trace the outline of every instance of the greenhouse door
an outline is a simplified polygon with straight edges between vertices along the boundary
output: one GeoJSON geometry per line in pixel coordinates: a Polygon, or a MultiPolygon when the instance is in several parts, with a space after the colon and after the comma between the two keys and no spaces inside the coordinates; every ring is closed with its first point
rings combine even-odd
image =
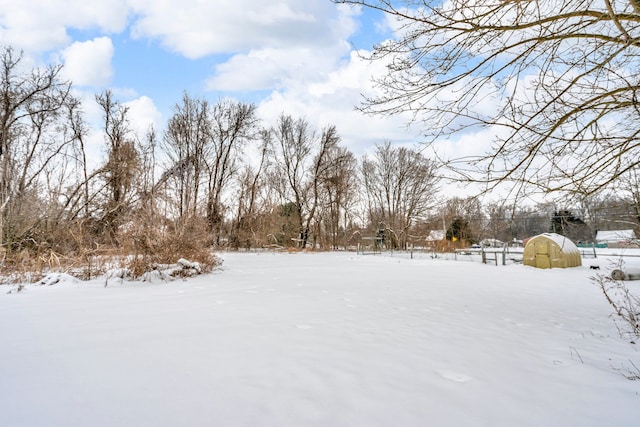
{"type": "Polygon", "coordinates": [[[549,253],[549,243],[545,241],[534,242],[535,253],[536,267],[541,268],[551,268],[550,258],[549,253]]]}

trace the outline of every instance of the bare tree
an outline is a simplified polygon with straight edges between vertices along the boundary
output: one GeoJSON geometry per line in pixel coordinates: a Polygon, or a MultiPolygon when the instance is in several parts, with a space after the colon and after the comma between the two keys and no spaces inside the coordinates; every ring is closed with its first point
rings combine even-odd
{"type": "Polygon", "coordinates": [[[271,132],[263,129],[260,133],[260,143],[258,160],[254,166],[250,163],[246,164],[238,177],[238,189],[236,197],[237,210],[231,235],[232,243],[236,250],[243,244],[249,250],[254,242],[260,241],[257,235],[259,231],[258,217],[266,212],[258,207],[259,203],[263,206],[267,204],[263,193],[267,182],[266,171],[270,163],[269,158],[272,154],[272,141],[271,132]]]}
{"type": "Polygon", "coordinates": [[[486,205],[485,210],[487,214],[487,221],[485,229],[485,237],[500,240],[507,243],[515,236],[511,236],[513,232],[512,228],[513,216],[514,207],[506,205],[502,202],[493,202],[486,205]]]}
{"type": "Polygon", "coordinates": [[[307,121],[303,119],[294,120],[291,116],[281,115],[273,132],[277,150],[276,157],[277,174],[279,178],[281,195],[284,201],[295,209],[293,217],[297,218],[299,229],[299,246],[303,248],[308,244],[313,222],[317,220],[316,215],[322,196],[321,178],[326,169],[330,167],[328,161],[330,154],[338,145],[340,138],[335,127],[331,126],[326,127],[318,137],[307,121]]]}
{"type": "Polygon", "coordinates": [[[74,190],[72,190],[65,207],[80,205],[78,209],[72,209],[68,219],[73,219],[82,211],[84,214],[84,218],[89,218],[89,211],[90,198],[88,165],[85,141],[87,135],[89,131],[88,125],[86,123],[82,112],[80,102],[76,100],[75,102],[70,102],[67,112],[68,116],[68,130],[78,142],[77,146],[75,159],[78,165],[77,169],[81,174],[75,182],[79,182],[74,190]],[[70,204],[75,200],[75,205],[70,204]],[[76,198],[79,193],[82,196],[76,198]]]}
{"type": "Polygon", "coordinates": [[[366,157],[362,160],[361,170],[363,186],[366,194],[370,219],[374,223],[384,223],[386,227],[394,232],[393,244],[397,246],[404,244],[398,240],[401,234],[406,236],[412,223],[412,218],[425,216],[433,205],[437,188],[436,165],[419,152],[403,147],[394,147],[387,141],[383,146],[378,146],[373,159],[366,157]]]}
{"type": "Polygon", "coordinates": [[[620,181],[620,184],[618,188],[620,194],[626,199],[630,217],[622,220],[626,220],[629,225],[633,225],[636,230],[640,229],[640,164],[630,170],[620,181]]]}
{"type": "Polygon", "coordinates": [[[578,212],[582,212],[586,220],[590,225],[594,233],[591,237],[594,238],[598,230],[606,230],[633,229],[637,234],[640,230],[639,205],[637,189],[634,189],[633,179],[633,173],[621,181],[620,185],[613,191],[602,192],[582,198],[579,205],[578,212]]]}
{"type": "Polygon", "coordinates": [[[308,211],[302,232],[302,247],[306,246],[312,226],[313,221],[317,223],[315,229],[317,230],[313,235],[314,241],[313,247],[315,248],[319,233],[319,224],[317,213],[323,198],[323,194],[326,187],[322,185],[322,179],[333,165],[330,160],[342,161],[338,158],[331,159],[331,153],[337,154],[338,146],[340,138],[334,125],[323,129],[318,146],[318,150],[313,159],[310,172],[309,181],[309,186],[310,196],[308,202],[308,211]]]}
{"type": "Polygon", "coordinates": [[[100,169],[104,173],[107,192],[101,222],[113,240],[117,237],[119,227],[123,224],[126,214],[132,210],[132,203],[136,188],[135,180],[138,176],[140,158],[135,139],[129,126],[128,117],[128,108],[115,99],[112,92],[108,90],[96,96],[96,101],[103,111],[105,137],[107,144],[107,164],[100,169]]]}
{"type": "Polygon", "coordinates": [[[548,231],[549,218],[552,214],[553,210],[549,211],[545,206],[531,207],[524,206],[516,210],[513,215],[513,222],[511,229],[513,237],[520,240],[534,236],[548,231]]]}
{"type": "Polygon", "coordinates": [[[295,120],[291,117],[283,114],[279,118],[277,123],[273,130],[277,152],[275,157],[277,168],[274,180],[280,183],[279,188],[282,199],[290,204],[294,208],[298,223],[298,238],[302,238],[304,230],[304,217],[308,194],[307,172],[309,160],[311,156],[313,135],[308,122],[302,119],[295,120]]]}
{"type": "Polygon", "coordinates": [[[60,77],[61,66],[57,65],[29,71],[23,69],[22,54],[16,54],[11,47],[2,47],[0,53],[0,243],[10,249],[16,244],[21,247],[20,241],[29,237],[30,230],[38,220],[38,212],[42,210],[36,205],[39,201],[38,186],[43,184],[42,178],[50,166],[68,154],[67,149],[77,140],[72,136],[67,138],[56,131],[66,121],[65,107],[71,104],[70,88],[71,84],[60,77]]]}
{"type": "Polygon", "coordinates": [[[174,115],[170,120],[164,138],[164,146],[169,158],[169,164],[160,180],[161,184],[171,183],[177,199],[177,217],[183,222],[198,218],[205,218],[215,241],[219,243],[224,216],[223,195],[229,187],[230,180],[238,170],[238,154],[243,145],[256,137],[258,120],[255,113],[256,105],[226,100],[222,100],[211,106],[205,99],[194,99],[185,93],[181,104],[176,105],[174,115]]]}
{"type": "Polygon", "coordinates": [[[533,186],[545,192],[568,191],[589,194],[607,186],[637,166],[640,158],[640,111],[638,100],[640,84],[640,2],[633,0],[529,0],[447,1],[333,0],[337,3],[361,5],[381,11],[396,19],[397,36],[376,46],[369,59],[385,61],[388,72],[375,80],[382,93],[366,100],[362,110],[374,114],[410,113],[432,142],[443,136],[487,128],[492,129],[493,141],[487,153],[471,157],[446,159],[462,179],[485,183],[490,189],[503,182],[512,182],[515,194],[533,186]]]}
{"type": "MultiPolygon", "coordinates": [[[[322,188],[322,203],[325,231],[329,235],[330,247],[338,250],[341,234],[345,234],[352,212],[353,206],[357,201],[358,188],[357,175],[357,161],[354,155],[344,147],[335,146],[330,149],[319,177],[322,188]]],[[[341,242],[346,246],[346,239],[341,242]]]]}
{"type": "Polygon", "coordinates": [[[175,215],[182,224],[198,216],[198,201],[200,194],[200,187],[204,171],[204,159],[206,147],[210,130],[209,114],[209,103],[205,100],[194,99],[185,93],[181,103],[175,105],[173,116],[169,119],[163,140],[163,148],[169,160],[165,173],[161,178],[159,185],[170,184],[171,190],[175,192],[175,215]]]}
{"type": "Polygon", "coordinates": [[[232,177],[237,173],[239,161],[239,151],[249,141],[258,137],[258,120],[256,116],[256,105],[252,104],[228,100],[221,100],[213,106],[209,114],[210,122],[205,155],[203,159],[207,175],[207,194],[206,215],[209,226],[214,235],[215,243],[220,244],[221,228],[223,220],[223,210],[222,197],[232,177]]]}

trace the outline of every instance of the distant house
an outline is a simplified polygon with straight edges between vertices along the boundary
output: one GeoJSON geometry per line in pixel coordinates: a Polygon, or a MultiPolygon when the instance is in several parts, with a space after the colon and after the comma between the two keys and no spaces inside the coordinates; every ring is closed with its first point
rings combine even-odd
{"type": "Polygon", "coordinates": [[[431,230],[426,238],[427,243],[428,242],[438,242],[444,240],[445,240],[445,231],[443,230],[431,230]]]}
{"type": "Polygon", "coordinates": [[[630,229],[626,230],[618,230],[598,231],[596,235],[596,244],[606,244],[610,248],[615,248],[638,247],[638,243],[637,238],[633,230],[630,229]]]}
{"type": "Polygon", "coordinates": [[[444,230],[431,230],[427,236],[425,240],[426,246],[432,250],[437,251],[441,251],[445,249],[447,243],[446,240],[446,234],[444,230]]]}

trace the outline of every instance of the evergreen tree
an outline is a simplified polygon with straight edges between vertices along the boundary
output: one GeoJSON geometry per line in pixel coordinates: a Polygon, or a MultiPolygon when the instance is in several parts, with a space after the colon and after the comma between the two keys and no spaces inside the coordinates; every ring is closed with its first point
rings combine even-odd
{"type": "Polygon", "coordinates": [[[446,239],[450,241],[465,240],[469,239],[470,233],[470,229],[469,222],[461,218],[455,218],[452,222],[448,228],[446,232],[446,239]]]}

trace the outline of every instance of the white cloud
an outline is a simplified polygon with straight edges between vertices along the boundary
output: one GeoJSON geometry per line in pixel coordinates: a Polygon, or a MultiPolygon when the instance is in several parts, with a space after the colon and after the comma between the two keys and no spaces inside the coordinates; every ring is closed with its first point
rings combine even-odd
{"type": "Polygon", "coordinates": [[[338,8],[328,0],[285,0],[266,2],[259,0],[238,0],[231,2],[221,0],[204,2],[199,0],[183,0],[177,5],[173,0],[130,0],[136,15],[132,31],[133,36],[140,38],[145,37],[158,39],[166,47],[189,58],[198,58],[218,53],[240,52],[268,47],[277,48],[290,48],[294,46],[307,45],[319,46],[333,44],[337,38],[343,38],[352,31],[352,22],[343,18],[348,12],[340,12],[345,8],[338,8]]]}
{"type": "Polygon", "coordinates": [[[282,62],[281,58],[287,61],[292,57],[288,55],[280,55],[280,52],[272,49],[264,49],[236,55],[224,63],[220,64],[215,68],[216,74],[205,81],[206,90],[233,91],[248,91],[269,89],[280,87],[285,79],[289,75],[288,64],[282,62]]]}
{"type": "Polygon", "coordinates": [[[125,28],[129,11],[126,5],[126,0],[32,0],[26,1],[0,0],[0,43],[11,45],[18,49],[22,49],[33,52],[40,52],[63,47],[71,41],[67,28],[86,29],[96,28],[104,32],[120,32],[125,28]]]}
{"type": "Polygon", "coordinates": [[[65,77],[72,81],[74,85],[81,86],[103,86],[109,84],[113,75],[113,69],[111,62],[114,52],[114,48],[110,37],[101,37],[84,42],[76,42],[63,50],[62,55],[64,59],[64,64],[63,73],[65,77]]]}
{"type": "Polygon", "coordinates": [[[257,90],[280,89],[293,85],[309,85],[325,78],[328,73],[332,72],[339,63],[342,47],[326,48],[320,56],[314,47],[296,47],[285,49],[276,49],[270,48],[255,50],[235,55],[226,62],[218,65],[215,70],[216,74],[206,80],[206,88],[210,90],[231,91],[248,91],[257,90]]]}
{"type": "Polygon", "coordinates": [[[375,90],[372,86],[371,79],[372,74],[380,72],[385,66],[379,62],[372,63],[362,59],[357,52],[352,52],[350,58],[333,71],[309,84],[292,84],[281,90],[275,91],[259,105],[259,113],[266,123],[274,123],[278,116],[283,113],[297,117],[303,117],[318,129],[328,125],[335,125],[342,138],[342,144],[357,154],[371,152],[377,144],[389,139],[392,143],[409,145],[418,143],[418,135],[405,127],[408,119],[406,116],[385,117],[365,115],[355,109],[362,99],[362,94],[373,94],[375,90]]]}
{"type": "Polygon", "coordinates": [[[251,46],[247,49],[242,49],[225,62],[216,65],[213,75],[205,81],[206,90],[245,92],[259,90],[299,91],[323,81],[343,63],[345,57],[351,50],[346,38],[356,29],[357,9],[333,6],[329,8],[315,0],[304,4],[306,12],[295,15],[290,6],[280,11],[286,5],[280,4],[280,8],[274,6],[273,13],[277,8],[282,14],[278,21],[277,14],[264,11],[264,16],[248,13],[246,25],[251,30],[242,32],[239,37],[251,46]],[[255,23],[274,23],[274,29],[267,34],[259,34],[269,26],[255,23]],[[289,26],[287,20],[297,20],[305,25],[299,28],[294,25],[289,26]]]}
{"type": "Polygon", "coordinates": [[[142,96],[138,98],[124,103],[129,109],[129,118],[131,126],[140,138],[143,138],[152,125],[156,131],[161,129],[163,125],[163,115],[156,107],[152,99],[146,96],[142,96]]]}
{"type": "MultiPolygon", "coordinates": [[[[362,8],[336,5],[327,0],[277,0],[266,2],[259,0],[209,0],[183,0],[178,3],[172,0],[36,0],[27,2],[0,0],[0,41],[23,40],[17,47],[28,46],[40,51],[64,48],[65,73],[76,85],[101,86],[110,84],[113,74],[112,63],[115,48],[107,36],[71,44],[68,29],[88,29],[99,35],[108,35],[125,31],[129,27],[132,38],[158,41],[161,46],[187,58],[207,58],[215,61],[218,54],[232,54],[226,62],[217,64],[205,84],[205,89],[227,92],[271,91],[271,96],[259,103],[260,114],[265,118],[275,119],[282,112],[305,117],[319,128],[329,124],[336,124],[346,145],[356,152],[367,151],[369,147],[386,139],[399,142],[416,141],[417,137],[406,130],[404,117],[385,118],[364,116],[353,108],[361,101],[361,93],[372,93],[370,75],[383,72],[384,63],[371,64],[361,60],[351,49],[347,41],[357,29],[362,8]]],[[[130,101],[130,106],[139,130],[145,131],[149,123],[159,124],[160,114],[149,97],[130,101]]],[[[145,95],[154,98],[154,93],[145,87],[145,95]]],[[[176,84],[191,85],[195,83],[176,80],[176,84]]],[[[150,50],[158,45],[150,42],[150,50]]]]}

